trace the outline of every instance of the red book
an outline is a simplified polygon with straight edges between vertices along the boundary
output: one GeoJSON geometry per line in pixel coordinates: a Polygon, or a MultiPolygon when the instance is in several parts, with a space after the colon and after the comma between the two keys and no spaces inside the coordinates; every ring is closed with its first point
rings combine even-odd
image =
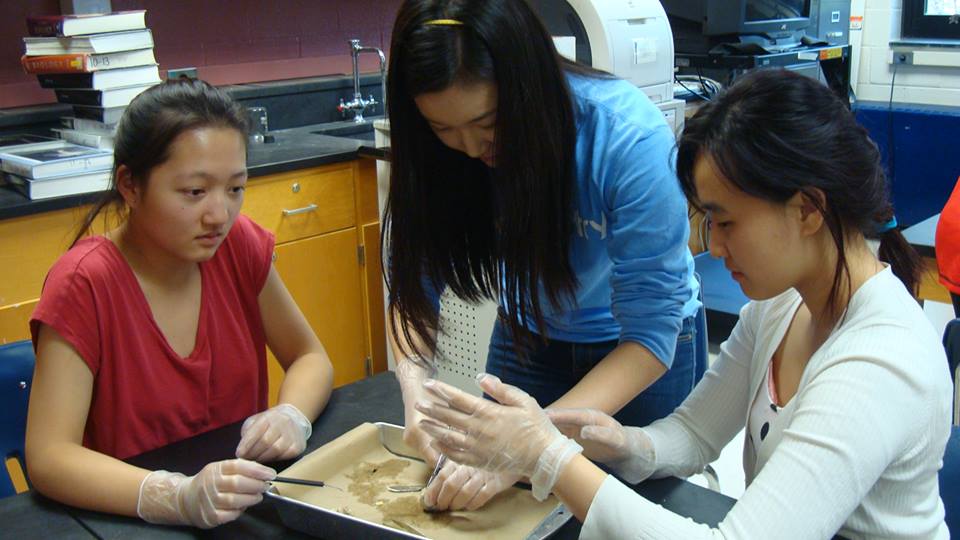
{"type": "Polygon", "coordinates": [[[27,17],[28,32],[30,36],[70,36],[141,29],[145,28],[145,10],[123,11],[101,14],[45,15],[36,15],[27,17]]]}
{"type": "Polygon", "coordinates": [[[78,73],[95,72],[95,71],[156,64],[153,48],[100,54],[82,53],[36,56],[22,56],[21,63],[25,72],[35,74],[78,73]]]}

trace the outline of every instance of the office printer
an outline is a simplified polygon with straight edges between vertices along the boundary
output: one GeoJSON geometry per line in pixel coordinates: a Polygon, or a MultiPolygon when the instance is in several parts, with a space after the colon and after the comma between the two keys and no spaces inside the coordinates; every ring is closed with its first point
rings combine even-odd
{"type": "Polygon", "coordinates": [[[672,31],[666,14],[659,0],[532,0],[531,3],[538,12],[554,39],[561,54],[580,62],[611,73],[638,86],[659,106],[668,122],[678,134],[682,130],[684,101],[674,99],[673,91],[674,77],[674,47],[672,31]]]}

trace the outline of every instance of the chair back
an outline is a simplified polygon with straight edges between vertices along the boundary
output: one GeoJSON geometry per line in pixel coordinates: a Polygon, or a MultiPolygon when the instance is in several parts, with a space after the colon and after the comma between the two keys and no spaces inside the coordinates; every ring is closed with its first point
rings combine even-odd
{"type": "MultiPolygon", "coordinates": [[[[8,344],[0,345],[0,409],[3,419],[0,423],[0,449],[4,462],[10,457],[17,460],[26,478],[25,456],[24,451],[26,422],[30,388],[31,389],[35,357],[32,343],[29,339],[8,344]]],[[[9,474],[7,466],[3,463],[0,467],[0,497],[5,497],[16,493],[13,482],[9,474]]]]}
{"type": "Polygon", "coordinates": [[[943,341],[948,361],[950,374],[954,385],[953,416],[953,425],[960,425],[960,391],[958,391],[957,380],[958,370],[960,370],[960,319],[954,319],[947,324],[943,337],[943,341]]]}
{"type": "Polygon", "coordinates": [[[939,485],[940,495],[945,508],[945,521],[952,538],[960,538],[960,427],[952,426],[943,461],[943,466],[939,473],[939,485]]]}
{"type": "Polygon", "coordinates": [[[695,325],[697,340],[695,346],[695,384],[699,382],[707,370],[709,361],[709,344],[708,327],[706,317],[706,308],[704,299],[703,284],[700,274],[697,272],[694,273],[699,288],[698,293],[698,299],[701,304],[695,319],[695,325]]]}

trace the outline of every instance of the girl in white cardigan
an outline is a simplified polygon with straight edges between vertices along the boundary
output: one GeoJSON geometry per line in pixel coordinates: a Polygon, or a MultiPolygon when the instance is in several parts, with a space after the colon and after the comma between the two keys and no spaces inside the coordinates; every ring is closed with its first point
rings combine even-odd
{"type": "Polygon", "coordinates": [[[583,523],[582,538],[805,538],[948,538],[936,477],[950,431],[950,378],[940,341],[913,297],[920,270],[919,259],[898,231],[887,196],[879,151],[842,101],[819,82],[787,71],[759,70],[745,76],[688,122],[677,152],[678,177],[691,203],[706,213],[711,229],[709,246],[751,299],[716,362],[691,395],[672,415],[645,428],[624,427],[603,412],[586,410],[544,411],[523,392],[488,375],[478,377],[481,388],[500,403],[479,399],[436,381],[424,383],[438,402],[418,402],[423,428],[436,438],[436,448],[458,462],[528,476],[538,498],[554,492],[583,523]],[[636,483],[649,477],[686,476],[701,471],[744,426],[747,434],[743,454],[748,489],[715,530],[693,522],[646,500],[586,459],[605,463],[625,481],[636,483]],[[879,258],[868,248],[867,236],[880,236],[879,258]]]}

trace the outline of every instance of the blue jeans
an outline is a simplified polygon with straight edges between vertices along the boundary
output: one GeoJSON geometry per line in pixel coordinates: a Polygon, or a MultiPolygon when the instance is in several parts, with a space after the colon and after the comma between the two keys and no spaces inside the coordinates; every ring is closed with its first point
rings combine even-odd
{"type": "MultiPolygon", "coordinates": [[[[619,344],[617,340],[595,343],[577,343],[553,340],[544,345],[539,344],[530,352],[525,360],[518,361],[507,329],[498,322],[494,328],[488,355],[486,370],[507,383],[519,387],[535,398],[541,406],[548,406],[566,393],[575,385],[599,362],[619,344]]],[[[706,370],[707,356],[705,339],[697,339],[705,334],[705,323],[702,307],[698,314],[684,320],[678,339],[672,367],[659,379],[617,413],[614,417],[624,425],[645,426],[670,414],[682,403],[706,370]]]]}

